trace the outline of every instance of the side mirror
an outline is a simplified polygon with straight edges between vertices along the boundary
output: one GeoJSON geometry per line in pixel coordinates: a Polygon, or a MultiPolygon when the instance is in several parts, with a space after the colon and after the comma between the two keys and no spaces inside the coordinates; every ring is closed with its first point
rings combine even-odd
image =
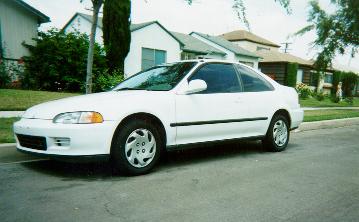
{"type": "Polygon", "coordinates": [[[207,85],[205,81],[203,80],[198,79],[196,80],[192,80],[188,83],[188,87],[183,91],[183,94],[191,94],[203,91],[207,89],[207,85]]]}

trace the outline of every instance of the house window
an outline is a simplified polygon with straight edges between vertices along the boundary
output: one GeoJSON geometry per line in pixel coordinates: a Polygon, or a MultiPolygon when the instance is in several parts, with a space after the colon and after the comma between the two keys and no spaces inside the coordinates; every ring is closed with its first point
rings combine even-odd
{"type": "Polygon", "coordinates": [[[141,65],[142,70],[144,70],[152,67],[166,62],[166,51],[162,50],[152,49],[146,48],[142,48],[142,67],[141,65]]]}
{"type": "Polygon", "coordinates": [[[333,74],[329,73],[325,73],[324,79],[324,83],[327,83],[332,84],[333,82],[333,74]]]}
{"type": "Polygon", "coordinates": [[[303,81],[303,70],[299,69],[297,71],[297,76],[296,81],[297,85],[298,83],[302,83],[303,81]]]}

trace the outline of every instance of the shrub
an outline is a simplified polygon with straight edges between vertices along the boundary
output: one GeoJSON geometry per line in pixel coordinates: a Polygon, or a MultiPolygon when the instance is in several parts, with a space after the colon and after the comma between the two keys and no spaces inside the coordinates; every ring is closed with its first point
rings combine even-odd
{"type": "Polygon", "coordinates": [[[296,85],[296,89],[301,99],[306,99],[313,94],[312,90],[309,87],[309,86],[303,83],[300,83],[296,85]]]}
{"type": "Polygon", "coordinates": [[[4,88],[5,87],[10,83],[11,79],[8,73],[6,68],[5,63],[0,60],[0,88],[4,88]]]}
{"type": "Polygon", "coordinates": [[[343,100],[350,105],[353,105],[354,104],[354,100],[353,97],[348,97],[343,100]]]}
{"type": "MultiPolygon", "coordinates": [[[[89,39],[87,35],[76,32],[77,33],[65,33],[56,29],[52,29],[47,32],[40,32],[38,38],[33,40],[37,42],[35,46],[26,44],[23,45],[30,50],[31,55],[24,58],[25,60],[25,74],[22,80],[24,87],[27,88],[39,90],[58,91],[66,91],[75,92],[84,91],[85,87],[87,54],[89,43],[89,39]]],[[[106,68],[106,62],[103,48],[97,44],[95,44],[94,53],[93,76],[104,72],[106,68]]],[[[97,81],[93,77],[93,82],[97,81]]]]}
{"type": "Polygon", "coordinates": [[[98,75],[95,79],[95,81],[93,87],[93,91],[96,92],[107,91],[114,87],[118,84],[124,80],[124,76],[122,72],[118,71],[113,71],[111,75],[107,72],[109,71],[107,69],[105,72],[98,75]]]}
{"type": "Polygon", "coordinates": [[[346,73],[342,73],[341,80],[342,78],[342,88],[343,92],[346,97],[352,97],[353,95],[352,91],[353,91],[358,81],[359,77],[359,76],[352,72],[344,72],[346,73]]]}
{"type": "Polygon", "coordinates": [[[296,63],[288,63],[287,66],[287,70],[286,85],[292,87],[296,87],[296,79],[298,67],[298,64],[296,63]]]}
{"type": "Polygon", "coordinates": [[[315,98],[319,101],[323,101],[324,100],[326,96],[323,92],[318,92],[320,93],[316,93],[315,98]]]}

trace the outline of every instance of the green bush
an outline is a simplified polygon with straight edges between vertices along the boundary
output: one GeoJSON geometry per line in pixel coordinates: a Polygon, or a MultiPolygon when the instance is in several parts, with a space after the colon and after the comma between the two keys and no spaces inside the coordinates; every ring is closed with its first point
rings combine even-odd
{"type": "Polygon", "coordinates": [[[348,97],[343,100],[350,105],[353,105],[354,103],[354,98],[352,97],[348,97]]]}
{"type": "Polygon", "coordinates": [[[296,87],[296,79],[297,75],[298,65],[297,63],[288,63],[287,66],[287,72],[286,81],[286,85],[292,87],[296,87]]]}
{"type": "Polygon", "coordinates": [[[4,62],[0,60],[0,88],[4,88],[5,87],[10,83],[11,79],[8,73],[4,62]]]}
{"type": "MultiPolygon", "coordinates": [[[[52,29],[47,32],[40,32],[38,38],[33,40],[37,42],[35,46],[26,44],[23,45],[30,50],[31,55],[24,58],[25,60],[25,72],[22,81],[24,88],[28,88],[37,90],[77,92],[85,90],[86,68],[89,39],[87,35],[76,32],[67,34],[62,31],[52,29]]],[[[93,77],[94,76],[93,82],[96,81],[95,77],[105,72],[106,66],[106,62],[103,48],[95,43],[94,52],[93,77]]]]}
{"type": "Polygon", "coordinates": [[[105,72],[98,75],[95,79],[95,81],[93,85],[93,91],[96,92],[107,91],[114,87],[118,84],[124,80],[124,76],[122,72],[118,71],[113,71],[111,75],[109,74],[107,70],[105,72]]]}
{"type": "Polygon", "coordinates": [[[304,83],[300,83],[296,85],[296,89],[298,93],[300,98],[302,99],[306,99],[310,97],[313,93],[311,89],[305,84],[304,83]]]}
{"type": "Polygon", "coordinates": [[[342,89],[345,96],[347,97],[351,97],[353,96],[352,93],[355,87],[358,82],[359,76],[352,72],[343,72],[341,76],[342,85],[342,89]]]}
{"type": "Polygon", "coordinates": [[[320,93],[316,93],[315,98],[319,101],[323,101],[324,100],[326,96],[323,92],[318,92],[320,93]]]}

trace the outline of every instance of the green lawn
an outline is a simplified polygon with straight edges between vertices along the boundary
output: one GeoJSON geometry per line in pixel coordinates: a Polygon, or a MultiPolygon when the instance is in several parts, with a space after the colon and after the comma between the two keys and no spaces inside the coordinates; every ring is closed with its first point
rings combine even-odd
{"type": "Polygon", "coordinates": [[[308,122],[324,120],[339,119],[346,118],[359,117],[359,110],[309,110],[304,112],[304,122],[308,122]]]}
{"type": "Polygon", "coordinates": [[[15,140],[13,134],[12,126],[15,121],[19,120],[19,118],[0,118],[0,143],[11,143],[15,142],[15,140]]]}
{"type": "Polygon", "coordinates": [[[57,92],[37,91],[23,90],[5,89],[0,89],[0,111],[20,111],[25,110],[30,107],[37,104],[44,102],[58,99],[72,96],[81,95],[74,93],[61,93],[57,92]]]}
{"type": "Polygon", "coordinates": [[[354,101],[353,105],[349,105],[347,102],[343,101],[336,103],[332,102],[329,98],[326,98],[322,101],[318,101],[317,99],[313,98],[304,99],[300,99],[300,105],[303,107],[349,107],[354,106],[358,107],[359,105],[359,99],[358,97],[354,97],[354,101]]]}

